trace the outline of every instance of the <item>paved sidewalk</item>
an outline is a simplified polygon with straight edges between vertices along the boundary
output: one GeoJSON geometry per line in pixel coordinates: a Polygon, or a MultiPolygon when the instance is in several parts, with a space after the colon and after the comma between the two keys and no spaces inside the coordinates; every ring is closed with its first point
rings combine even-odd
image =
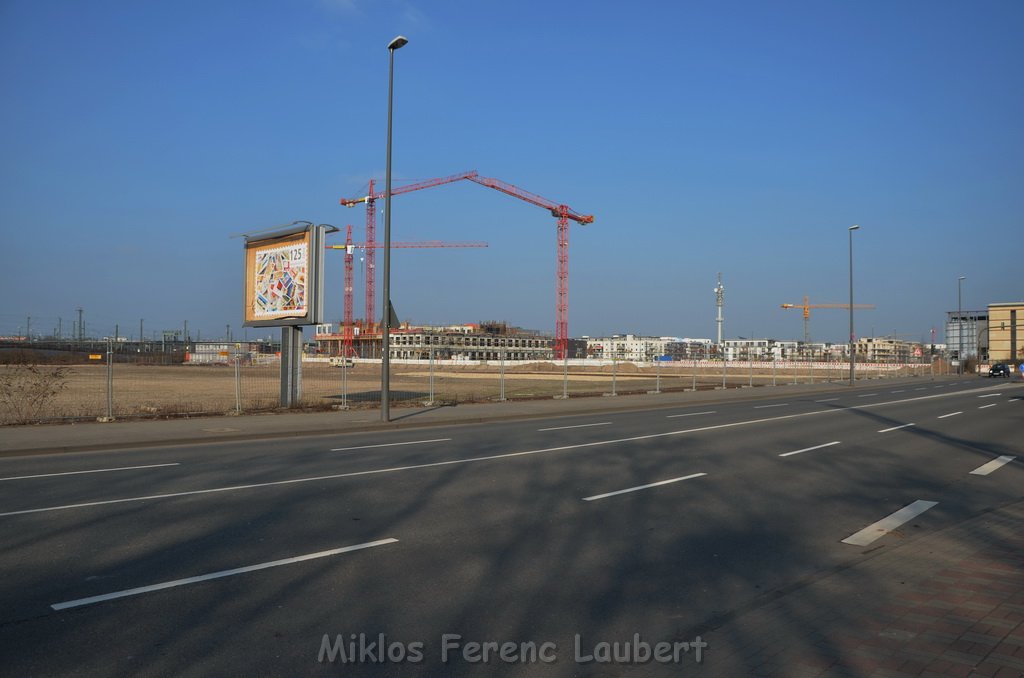
{"type": "Polygon", "coordinates": [[[701,676],[874,677],[1024,676],[1024,498],[932,534],[878,552],[874,557],[801,586],[756,609],[704,632],[709,645],[704,664],[692,674],[701,676]]]}
{"type": "MultiPolygon", "coordinates": [[[[150,446],[343,433],[438,425],[463,424],[500,420],[582,415],[624,410],[672,407],[796,396],[844,389],[843,383],[824,382],[815,384],[784,385],[689,392],[671,392],[611,397],[580,397],[567,399],[513,400],[502,402],[460,404],[456,406],[420,407],[392,406],[390,423],[381,422],[379,408],[321,412],[288,412],[215,417],[202,417],[161,420],[136,420],[0,427],[0,456],[130,448],[150,446]]],[[[927,377],[904,379],[859,381],[855,388],[861,390],[900,385],[932,383],[927,377]]],[[[956,379],[936,378],[935,384],[956,379]]],[[[978,386],[989,385],[983,381],[978,386]]]]}

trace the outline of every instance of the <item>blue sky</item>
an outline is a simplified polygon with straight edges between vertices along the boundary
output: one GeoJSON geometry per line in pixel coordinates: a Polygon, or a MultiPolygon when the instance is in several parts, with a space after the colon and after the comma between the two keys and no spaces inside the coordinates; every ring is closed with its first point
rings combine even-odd
{"type": "MultiPolygon", "coordinates": [[[[188,326],[206,338],[241,332],[242,241],[228,236],[301,219],[363,229],[364,211],[339,207],[338,198],[359,196],[370,177],[384,180],[388,42],[399,33],[411,41],[396,54],[394,166],[395,184],[475,169],[595,216],[594,225],[570,228],[569,335],[621,333],[714,337],[715,274],[724,274],[726,336],[802,337],[801,313],[779,309],[780,303],[847,301],[847,227],[855,222],[855,300],[878,308],[858,313],[857,333],[927,338],[957,304],[957,277],[963,275],[964,308],[1024,299],[1024,86],[1024,4],[1015,1],[795,2],[610,2],[339,0],[160,2],[39,2],[6,0],[0,6],[0,223],[9,254],[2,275],[8,301],[0,312],[0,335],[23,331],[28,315],[35,331],[68,330],[80,306],[91,334],[136,334],[142,317],[147,331],[188,326]]],[[[544,210],[466,181],[394,198],[393,239],[485,240],[489,249],[395,251],[392,296],[400,317],[422,324],[498,320],[554,332],[555,223],[544,210]]],[[[813,339],[844,341],[846,313],[812,310],[813,339]]],[[[327,253],[328,319],[341,318],[341,253],[327,253]]],[[[362,272],[357,261],[355,315],[362,316],[362,272]]]]}

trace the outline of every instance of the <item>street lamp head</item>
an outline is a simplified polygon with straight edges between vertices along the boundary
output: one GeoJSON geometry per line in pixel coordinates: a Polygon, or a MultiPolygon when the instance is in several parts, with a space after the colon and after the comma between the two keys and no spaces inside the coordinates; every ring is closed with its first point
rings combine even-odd
{"type": "Polygon", "coordinates": [[[849,231],[859,230],[861,226],[857,225],[853,225],[848,228],[849,231]]]}
{"type": "Polygon", "coordinates": [[[408,43],[408,39],[406,37],[399,35],[392,40],[388,45],[388,49],[393,51],[399,49],[408,43]]]}
{"type": "Polygon", "coordinates": [[[961,276],[957,279],[961,281],[966,280],[966,276],[961,276]]]}

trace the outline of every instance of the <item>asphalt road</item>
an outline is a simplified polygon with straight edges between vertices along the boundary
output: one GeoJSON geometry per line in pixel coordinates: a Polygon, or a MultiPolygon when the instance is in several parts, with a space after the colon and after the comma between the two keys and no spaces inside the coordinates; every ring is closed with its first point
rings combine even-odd
{"type": "Polygon", "coordinates": [[[1020,498],[1024,487],[1024,386],[942,380],[895,386],[876,385],[778,399],[513,422],[259,441],[0,459],[0,591],[0,665],[6,675],[621,675],[699,674],[697,636],[704,663],[714,663],[715,629],[731,618],[821,577],[847,571],[872,554],[1020,498]],[[615,664],[600,662],[603,643],[629,644],[637,635],[651,646],[673,643],[678,663],[615,664]],[[511,642],[503,662],[499,647],[485,664],[473,642],[511,642]],[[402,661],[376,662],[382,646],[402,661]],[[889,525],[870,527],[899,511],[889,525]]]}

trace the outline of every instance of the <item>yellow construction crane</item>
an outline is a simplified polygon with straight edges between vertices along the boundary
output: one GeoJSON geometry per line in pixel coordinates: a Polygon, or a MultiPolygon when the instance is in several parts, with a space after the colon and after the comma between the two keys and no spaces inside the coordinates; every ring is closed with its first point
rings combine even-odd
{"type": "MultiPolygon", "coordinates": [[[[810,343],[809,330],[809,325],[810,309],[844,309],[848,310],[852,307],[848,304],[810,304],[808,297],[804,295],[803,304],[781,304],[782,309],[803,309],[804,331],[804,343],[810,343]]],[[[854,304],[852,309],[874,309],[876,305],[870,304],[854,304]]]]}

